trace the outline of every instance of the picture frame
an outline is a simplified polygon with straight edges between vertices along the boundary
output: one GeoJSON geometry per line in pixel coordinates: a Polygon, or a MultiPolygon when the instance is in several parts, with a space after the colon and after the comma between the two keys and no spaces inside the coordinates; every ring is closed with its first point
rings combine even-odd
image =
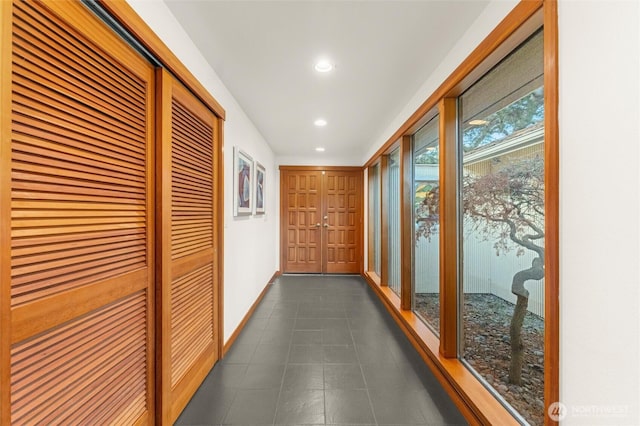
{"type": "Polygon", "coordinates": [[[253,210],[253,198],[254,163],[251,156],[236,146],[234,149],[234,200],[233,199],[234,208],[233,212],[234,216],[251,215],[253,210]]]}
{"type": "Polygon", "coordinates": [[[256,215],[261,215],[265,214],[265,198],[266,194],[265,191],[266,171],[263,165],[256,160],[254,164],[255,168],[254,189],[255,196],[254,197],[254,206],[255,204],[254,213],[256,215]]]}

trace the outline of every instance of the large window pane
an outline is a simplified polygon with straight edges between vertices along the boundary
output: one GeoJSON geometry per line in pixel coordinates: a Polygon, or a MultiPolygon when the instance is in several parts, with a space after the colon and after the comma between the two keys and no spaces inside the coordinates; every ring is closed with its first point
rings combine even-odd
{"type": "Polygon", "coordinates": [[[461,167],[462,277],[461,323],[460,356],[487,384],[531,424],[542,425],[544,417],[544,226],[544,131],[542,32],[538,32],[468,90],[459,98],[462,163],[461,167]]]}
{"type": "Polygon", "coordinates": [[[421,318],[439,335],[440,329],[439,258],[439,203],[440,199],[439,162],[439,115],[432,119],[413,136],[414,213],[415,229],[414,266],[414,287],[413,304],[415,313],[421,318]]]}
{"type": "Polygon", "coordinates": [[[397,149],[389,155],[387,164],[388,170],[387,176],[388,176],[387,186],[388,190],[388,205],[386,206],[388,222],[388,259],[387,263],[388,271],[388,285],[396,294],[400,295],[401,275],[401,260],[400,256],[401,246],[400,241],[401,235],[400,210],[400,194],[401,190],[400,183],[400,150],[397,149]]]}
{"type": "Polygon", "coordinates": [[[370,235],[372,236],[370,243],[372,246],[372,255],[369,261],[369,270],[375,272],[380,278],[381,274],[381,213],[380,190],[380,166],[379,163],[369,168],[369,226],[371,229],[370,235]]]}

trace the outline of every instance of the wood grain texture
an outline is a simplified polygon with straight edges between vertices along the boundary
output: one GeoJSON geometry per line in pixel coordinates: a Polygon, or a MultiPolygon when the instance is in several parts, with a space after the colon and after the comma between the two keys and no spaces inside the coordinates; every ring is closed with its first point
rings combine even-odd
{"type": "MultiPolygon", "coordinates": [[[[558,72],[558,39],[557,0],[546,0],[543,7],[544,11],[544,49],[545,137],[545,350],[544,391],[545,413],[548,406],[560,400],[559,389],[559,328],[560,317],[559,286],[559,133],[558,107],[559,97],[558,72]]],[[[553,425],[558,423],[545,414],[545,425],[553,425]]]]}
{"type": "MultiPolygon", "coordinates": [[[[12,54],[2,58],[3,71],[10,67],[8,84],[3,80],[3,102],[9,101],[10,121],[10,138],[2,137],[2,195],[10,194],[10,212],[1,211],[2,239],[9,233],[10,242],[2,241],[11,260],[1,259],[3,274],[9,266],[11,279],[2,279],[2,319],[9,315],[12,322],[8,331],[2,330],[2,347],[12,343],[11,353],[2,359],[10,362],[11,385],[2,391],[10,396],[10,423],[22,424],[140,423],[153,420],[153,295],[151,290],[153,251],[153,170],[153,68],[80,3],[71,1],[15,2],[2,2],[3,18],[10,17],[11,44],[4,52],[12,54]],[[11,148],[9,167],[4,149],[11,148]],[[7,99],[5,87],[11,88],[7,99]]],[[[2,424],[8,416],[6,398],[2,403],[2,424]]]]}
{"type": "Polygon", "coordinates": [[[281,258],[283,272],[304,273],[360,273],[363,254],[363,204],[363,171],[360,167],[280,166],[281,186],[281,258]]]}
{"type": "Polygon", "coordinates": [[[361,168],[339,170],[327,170],[323,176],[324,181],[322,197],[324,198],[323,229],[324,234],[322,251],[327,254],[323,256],[323,270],[328,273],[360,273],[361,268],[363,244],[362,239],[363,210],[362,206],[363,192],[362,184],[363,180],[363,172],[361,168]],[[324,227],[325,222],[328,226],[324,227]]]}
{"type": "Polygon", "coordinates": [[[47,424],[62,423],[75,424],[132,422],[146,412],[146,376],[147,372],[146,351],[146,339],[147,311],[146,290],[142,290],[129,296],[39,335],[15,345],[11,353],[12,384],[11,396],[12,422],[18,424],[47,424]]]}
{"type": "Polygon", "coordinates": [[[158,325],[156,329],[158,340],[156,357],[160,366],[157,375],[157,417],[164,423],[172,423],[181,412],[219,356],[219,329],[217,320],[219,313],[217,257],[217,194],[219,194],[216,166],[220,147],[217,141],[217,117],[164,69],[156,73],[159,81],[158,111],[161,115],[157,123],[157,169],[158,179],[156,203],[159,221],[157,231],[158,269],[157,295],[158,325]]]}
{"type": "Polygon", "coordinates": [[[438,106],[439,111],[440,153],[440,256],[439,260],[440,274],[440,353],[447,358],[456,358],[458,354],[458,223],[457,215],[458,209],[458,199],[456,187],[457,175],[457,100],[453,98],[443,98],[438,106]]]}
{"type": "Polygon", "coordinates": [[[322,218],[324,209],[323,186],[323,176],[321,171],[300,169],[296,170],[281,170],[281,189],[283,196],[281,200],[281,240],[283,247],[283,272],[308,273],[323,273],[323,239],[322,218]]]}
{"type": "Polygon", "coordinates": [[[403,137],[400,146],[400,225],[400,256],[401,262],[400,266],[401,286],[400,292],[401,306],[402,310],[412,310],[413,289],[414,287],[413,280],[413,249],[415,238],[415,227],[413,219],[413,200],[415,192],[413,182],[412,137],[408,135],[403,137]]]}
{"type": "Polygon", "coordinates": [[[14,7],[12,122],[12,267],[11,294],[12,306],[18,306],[98,281],[125,274],[145,267],[147,263],[146,169],[147,117],[146,81],[148,66],[139,60],[130,64],[136,72],[118,68],[114,54],[94,44],[48,10],[18,2],[14,7]],[[44,67],[34,61],[28,64],[29,71],[41,77],[44,83],[29,79],[22,64],[35,54],[39,59],[50,58],[52,67],[44,67]],[[83,87],[87,81],[94,83],[95,92],[91,99],[77,97],[67,87],[83,87]],[[102,134],[108,135],[130,149],[104,146],[102,134]],[[51,75],[64,75],[64,81],[52,81],[51,75]],[[83,48],[80,41],[92,47],[83,48]],[[102,108],[107,102],[111,109],[102,108]],[[118,116],[114,111],[125,111],[118,116]],[[79,40],[75,44],[67,39],[79,40]]]}
{"type": "Polygon", "coordinates": [[[0,5],[0,249],[0,293],[0,424],[10,424],[11,419],[10,396],[11,371],[10,366],[10,358],[11,342],[9,338],[12,330],[11,323],[11,288],[9,284],[11,280],[11,251],[6,248],[11,247],[11,185],[11,105],[12,19],[12,3],[4,0],[0,5]]]}

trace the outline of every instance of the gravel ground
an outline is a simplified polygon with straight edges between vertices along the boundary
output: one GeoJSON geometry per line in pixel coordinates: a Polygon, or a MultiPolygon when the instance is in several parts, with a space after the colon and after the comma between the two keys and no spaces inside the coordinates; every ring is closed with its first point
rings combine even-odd
{"type": "MultiPolygon", "coordinates": [[[[496,296],[489,294],[466,294],[464,304],[464,322],[465,344],[464,359],[512,406],[532,425],[543,425],[544,419],[544,319],[529,312],[525,317],[522,332],[523,341],[525,348],[525,357],[522,375],[523,386],[508,384],[508,374],[510,358],[510,348],[509,327],[514,305],[496,296]]],[[[416,294],[416,312],[425,320],[431,323],[434,328],[439,329],[439,299],[437,294],[416,294]]]]}

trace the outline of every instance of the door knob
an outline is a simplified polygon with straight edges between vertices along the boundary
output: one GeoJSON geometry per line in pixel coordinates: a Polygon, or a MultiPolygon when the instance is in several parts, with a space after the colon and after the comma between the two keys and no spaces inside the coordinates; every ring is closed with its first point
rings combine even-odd
{"type": "Polygon", "coordinates": [[[325,223],[322,225],[326,228],[330,227],[329,226],[329,224],[325,223]]]}
{"type": "Polygon", "coordinates": [[[320,227],[322,225],[320,223],[316,223],[316,227],[320,227]]]}

